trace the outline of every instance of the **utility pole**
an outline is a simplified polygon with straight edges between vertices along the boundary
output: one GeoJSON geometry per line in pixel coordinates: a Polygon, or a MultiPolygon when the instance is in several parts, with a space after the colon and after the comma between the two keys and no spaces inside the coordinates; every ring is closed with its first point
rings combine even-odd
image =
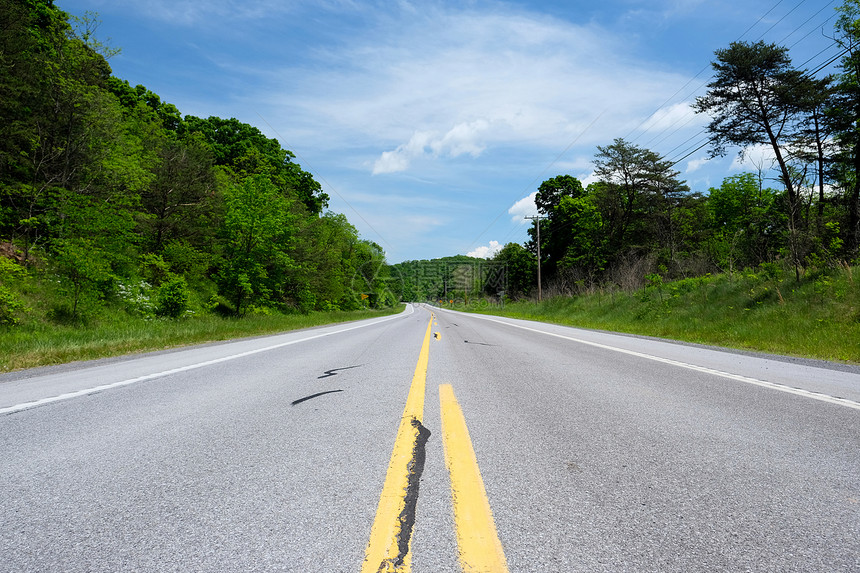
{"type": "Polygon", "coordinates": [[[538,292],[538,301],[540,302],[542,299],[541,274],[541,265],[540,242],[540,220],[548,218],[545,216],[536,215],[538,216],[525,217],[523,218],[535,221],[537,232],[537,270],[538,292]]]}

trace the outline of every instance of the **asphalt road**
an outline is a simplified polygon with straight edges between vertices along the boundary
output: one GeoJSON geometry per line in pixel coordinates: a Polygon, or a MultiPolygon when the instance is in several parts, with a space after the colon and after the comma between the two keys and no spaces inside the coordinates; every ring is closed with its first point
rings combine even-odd
{"type": "MultiPolygon", "coordinates": [[[[423,444],[409,549],[412,572],[461,572],[440,412],[439,386],[450,383],[462,412],[510,572],[680,571],[860,571],[860,372],[823,363],[774,359],[652,340],[431,309],[437,314],[430,341],[422,425],[430,433],[423,444]]],[[[355,572],[360,571],[431,311],[418,305],[395,317],[176,351],[0,375],[0,572],[256,571],[355,572]]]]}

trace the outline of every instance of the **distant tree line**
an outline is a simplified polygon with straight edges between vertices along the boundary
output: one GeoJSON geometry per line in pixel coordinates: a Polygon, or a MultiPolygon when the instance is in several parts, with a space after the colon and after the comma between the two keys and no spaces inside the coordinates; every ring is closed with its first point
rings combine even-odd
{"type": "Polygon", "coordinates": [[[456,255],[436,259],[407,261],[391,265],[389,279],[389,287],[398,298],[410,301],[428,301],[438,303],[448,301],[466,302],[489,295],[500,296],[508,284],[508,265],[462,255],[456,255]]]}
{"type": "MultiPolygon", "coordinates": [[[[145,88],[114,77],[106,58],[112,52],[93,37],[93,17],[74,18],[56,8],[51,0],[0,0],[0,201],[0,242],[6,262],[0,268],[0,283],[26,273],[58,283],[66,301],[54,310],[56,315],[75,318],[109,300],[166,316],[180,316],[190,308],[240,316],[252,310],[298,312],[388,305],[394,302],[386,293],[384,252],[377,244],[362,239],[343,215],[327,212],[328,198],[317,181],[294,161],[294,155],[254,127],[234,119],[184,117],[177,108],[145,88]]],[[[0,288],[0,319],[22,305],[7,288],[0,288]]]]}
{"type": "MultiPolygon", "coordinates": [[[[846,0],[838,11],[833,40],[841,50],[839,73],[821,77],[793,66],[787,49],[774,44],[737,42],[715,52],[714,77],[707,94],[696,99],[693,109],[711,118],[707,130],[712,158],[739,147],[741,155],[758,145],[772,151],[773,165],[759,165],[756,172],[731,176],[706,193],[692,192],[669,161],[654,152],[620,139],[598,149],[593,161],[597,181],[584,188],[576,178],[563,174],[541,183],[535,199],[540,214],[541,268],[545,286],[554,294],[573,293],[599,285],[640,286],[648,277],[676,278],[770,264],[791,270],[799,281],[806,269],[857,261],[860,248],[860,0],[846,0]],[[778,175],[770,181],[764,178],[773,166],[778,175]]],[[[508,266],[509,296],[530,296],[536,285],[536,228],[532,228],[526,245],[508,243],[492,260],[508,266]]]]}

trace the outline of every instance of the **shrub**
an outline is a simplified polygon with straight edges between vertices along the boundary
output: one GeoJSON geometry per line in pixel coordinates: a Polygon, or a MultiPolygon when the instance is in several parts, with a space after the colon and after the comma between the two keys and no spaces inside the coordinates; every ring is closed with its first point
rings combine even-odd
{"type": "Polygon", "coordinates": [[[11,282],[22,278],[26,275],[26,271],[20,266],[5,257],[0,256],[0,324],[11,325],[16,325],[19,321],[17,315],[19,311],[26,310],[23,304],[15,293],[6,285],[11,282]]]}
{"type": "Polygon", "coordinates": [[[159,316],[163,316],[173,318],[178,318],[183,315],[188,308],[189,298],[189,291],[188,286],[184,278],[180,276],[173,276],[162,283],[158,289],[157,296],[156,312],[159,316]]]}

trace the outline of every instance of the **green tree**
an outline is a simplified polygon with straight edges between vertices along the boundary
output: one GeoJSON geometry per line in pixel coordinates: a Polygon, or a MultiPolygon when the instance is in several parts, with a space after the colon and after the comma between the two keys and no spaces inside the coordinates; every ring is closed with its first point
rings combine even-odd
{"type": "Polygon", "coordinates": [[[236,316],[242,316],[252,304],[270,305],[284,302],[283,289],[287,273],[294,267],[294,262],[289,253],[294,236],[294,217],[291,212],[291,204],[264,175],[255,175],[228,189],[225,198],[226,211],[223,226],[224,257],[218,273],[219,283],[223,293],[231,302],[236,316]]]}
{"type": "MultiPolygon", "coordinates": [[[[111,71],[104,57],[94,50],[91,39],[78,37],[69,24],[67,15],[53,7],[51,2],[33,0],[22,17],[29,40],[17,46],[10,58],[15,61],[2,74],[0,91],[11,91],[16,98],[4,104],[10,116],[5,129],[7,135],[0,174],[0,232],[12,241],[21,244],[26,258],[33,246],[48,246],[54,237],[70,238],[62,209],[63,201],[74,193],[131,206],[135,201],[132,197],[147,181],[147,171],[139,159],[140,139],[124,121],[117,102],[104,88],[111,71]],[[33,75],[34,62],[39,73],[33,75]]],[[[0,16],[6,18],[15,13],[5,1],[0,9],[0,16]]]]}
{"type": "Polygon", "coordinates": [[[298,265],[292,274],[291,282],[293,290],[300,290],[306,286],[314,296],[315,307],[319,310],[339,309],[350,310],[361,307],[360,297],[356,298],[350,288],[357,273],[357,268],[361,263],[358,259],[362,250],[361,241],[358,231],[352,226],[344,215],[328,212],[317,218],[306,218],[300,222],[300,234],[304,239],[296,242],[293,255],[298,265]]]}
{"type": "Polygon", "coordinates": [[[604,226],[607,246],[611,259],[622,255],[629,250],[650,250],[659,245],[660,225],[666,226],[664,234],[674,238],[674,229],[668,226],[673,220],[671,215],[666,215],[689,190],[683,182],[677,179],[679,173],[672,169],[673,165],[656,153],[617,138],[610,146],[599,147],[594,159],[595,171],[598,182],[588,187],[600,212],[604,226]]]}
{"type": "Polygon", "coordinates": [[[817,183],[818,190],[815,229],[819,234],[823,231],[825,208],[828,201],[826,190],[828,179],[828,167],[834,147],[834,124],[827,118],[833,116],[835,92],[832,75],[817,80],[803,75],[795,91],[799,106],[803,111],[806,119],[801,121],[796,138],[789,146],[790,154],[796,159],[800,170],[807,170],[815,173],[814,179],[817,183]]]}
{"type": "Polygon", "coordinates": [[[565,233],[567,245],[562,257],[558,263],[558,269],[578,269],[589,277],[591,282],[595,281],[596,276],[604,270],[606,262],[605,257],[605,243],[606,239],[602,217],[591,197],[569,197],[563,197],[557,208],[556,224],[562,227],[559,231],[565,233]]]}
{"type": "MultiPolygon", "coordinates": [[[[560,175],[542,182],[535,197],[535,203],[538,209],[547,218],[539,221],[540,227],[542,271],[547,277],[551,276],[557,271],[573,242],[581,237],[577,227],[577,211],[572,205],[586,205],[582,201],[586,194],[579,180],[569,175],[560,175]],[[563,209],[560,207],[563,203],[567,206],[563,209]]],[[[528,248],[537,253],[537,227],[531,227],[528,231],[530,238],[528,248]]]]}
{"type": "Polygon", "coordinates": [[[25,268],[17,264],[5,256],[0,255],[0,326],[5,325],[15,325],[19,323],[19,319],[18,314],[25,309],[25,305],[11,287],[25,278],[27,275],[25,268]]]}
{"type": "Polygon", "coordinates": [[[726,178],[719,188],[710,188],[708,204],[714,236],[711,248],[715,261],[722,268],[730,272],[738,268],[757,265],[771,260],[777,254],[784,226],[784,216],[779,213],[778,204],[779,192],[768,188],[762,188],[756,176],[750,172],[726,178]]]}
{"type": "Polygon", "coordinates": [[[535,255],[518,243],[507,243],[492,259],[494,263],[505,265],[505,276],[507,280],[506,297],[516,299],[528,296],[536,286],[537,282],[536,276],[537,266],[535,255]]]}
{"type": "Polygon", "coordinates": [[[157,122],[161,128],[170,132],[178,132],[183,120],[181,114],[175,105],[162,101],[159,96],[140,84],[131,88],[129,82],[112,76],[106,80],[106,87],[117,98],[124,109],[131,113],[139,113],[141,106],[144,106],[151,116],[150,121],[157,122]]]}
{"type": "Polygon", "coordinates": [[[100,248],[96,242],[87,238],[78,237],[55,241],[51,260],[56,274],[60,277],[60,290],[70,298],[71,306],[55,309],[55,317],[63,321],[68,320],[79,321],[84,315],[83,309],[88,310],[104,297],[104,285],[112,282],[114,278],[110,268],[108,252],[100,248]]]}
{"type": "Polygon", "coordinates": [[[801,207],[797,178],[790,168],[789,159],[784,152],[785,146],[799,137],[801,121],[804,117],[804,100],[798,93],[805,76],[801,71],[794,69],[786,48],[760,41],[756,43],[734,42],[726,49],[720,49],[715,52],[717,59],[712,65],[715,71],[715,80],[710,83],[707,95],[698,98],[693,106],[697,113],[707,113],[712,117],[708,127],[712,156],[725,155],[728,145],[741,147],[741,153],[752,145],[768,145],[773,152],[786,190],[790,248],[798,279],[801,260],[799,241],[801,207]]]}
{"type": "Polygon", "coordinates": [[[154,252],[160,252],[166,243],[177,241],[187,241],[194,245],[204,245],[213,238],[213,231],[216,226],[220,208],[221,188],[208,146],[192,137],[186,140],[163,138],[158,149],[158,163],[153,169],[153,180],[141,193],[142,208],[148,216],[141,219],[141,230],[147,239],[148,247],[154,252]]]}
{"type": "Polygon", "coordinates": [[[224,119],[213,117],[203,119],[192,116],[187,116],[180,127],[179,134],[199,134],[212,148],[215,164],[224,167],[238,179],[257,174],[265,174],[285,197],[297,199],[313,214],[319,214],[328,204],[328,196],[310,174],[304,171],[292,160],[296,157],[293,153],[282,148],[277,140],[268,138],[255,127],[241,122],[234,118],[224,119]]]}
{"type": "Polygon", "coordinates": [[[535,203],[539,213],[550,216],[551,218],[554,208],[558,206],[564,197],[580,198],[585,192],[580,181],[569,175],[559,175],[543,182],[539,187],[535,197],[535,203]]]}
{"type": "Polygon", "coordinates": [[[186,311],[189,305],[189,294],[188,285],[184,277],[173,275],[166,281],[159,286],[157,293],[156,313],[160,316],[175,318],[181,317],[186,311]]]}
{"type": "Polygon", "coordinates": [[[384,250],[376,242],[361,240],[355,246],[353,257],[355,271],[350,284],[351,292],[360,306],[372,308],[383,308],[399,302],[400,298],[398,291],[402,290],[401,284],[391,284],[392,275],[391,267],[386,263],[384,250]]]}

